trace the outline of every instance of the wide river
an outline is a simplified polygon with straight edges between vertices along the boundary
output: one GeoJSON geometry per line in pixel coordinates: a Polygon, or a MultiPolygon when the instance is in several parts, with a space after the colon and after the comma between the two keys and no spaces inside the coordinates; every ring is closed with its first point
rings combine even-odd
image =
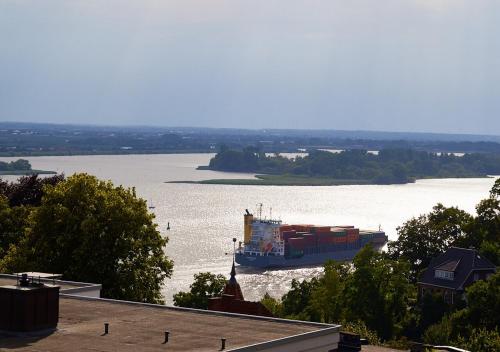
{"type": "MultiPolygon", "coordinates": [[[[165,252],[174,260],[174,275],[165,282],[164,293],[167,303],[171,303],[174,292],[188,289],[194,274],[203,271],[226,274],[230,271],[232,248],[232,237],[242,239],[243,223],[243,214],[246,208],[255,213],[258,203],[264,203],[263,216],[269,217],[269,208],[272,207],[272,215],[290,223],[309,223],[322,225],[351,224],[364,229],[378,229],[380,225],[392,240],[397,238],[397,227],[410,218],[430,211],[435,204],[440,202],[447,206],[457,206],[466,211],[473,213],[479,200],[485,198],[494,182],[493,178],[420,180],[413,184],[401,185],[335,186],[321,187],[201,185],[195,184],[169,184],[164,181],[183,180],[199,180],[215,178],[252,178],[253,175],[195,170],[198,165],[206,165],[213,154],[166,155],[75,156],[27,157],[34,169],[51,170],[71,175],[76,172],[86,172],[103,179],[111,179],[114,183],[137,188],[137,194],[155,205],[154,211],[161,234],[170,238],[165,252]],[[171,229],[167,232],[167,223],[170,223],[171,229]]],[[[291,278],[309,278],[322,272],[320,267],[296,269],[259,271],[238,269],[238,279],[246,299],[258,300],[267,292],[278,297],[288,290],[291,278]]],[[[0,158],[5,161],[18,158],[0,158]]]]}

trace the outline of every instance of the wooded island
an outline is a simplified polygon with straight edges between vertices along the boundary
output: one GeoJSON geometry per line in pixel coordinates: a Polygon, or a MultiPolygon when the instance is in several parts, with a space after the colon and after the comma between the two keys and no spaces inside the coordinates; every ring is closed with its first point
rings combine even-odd
{"type": "Polygon", "coordinates": [[[29,161],[24,159],[19,159],[15,161],[6,162],[4,161],[0,161],[0,175],[19,175],[40,174],[55,174],[55,172],[49,171],[37,170],[33,170],[31,165],[29,161]]]}
{"type": "Polygon", "coordinates": [[[347,150],[336,153],[320,150],[309,151],[307,155],[293,158],[286,158],[279,154],[267,155],[254,147],[247,147],[242,150],[232,150],[226,147],[222,146],[219,152],[210,161],[208,166],[199,168],[217,171],[244,172],[259,174],[255,180],[206,180],[199,183],[275,185],[324,185],[347,184],[403,184],[413,182],[417,179],[430,178],[450,178],[483,177],[500,174],[500,155],[493,153],[473,153],[461,155],[446,153],[434,153],[409,149],[383,149],[376,153],[369,152],[365,150],[347,150]]]}

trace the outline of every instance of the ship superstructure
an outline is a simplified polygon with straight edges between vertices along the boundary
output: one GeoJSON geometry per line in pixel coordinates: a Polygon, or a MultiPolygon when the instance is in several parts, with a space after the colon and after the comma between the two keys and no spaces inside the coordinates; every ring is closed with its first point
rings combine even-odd
{"type": "MultiPolygon", "coordinates": [[[[285,251],[284,241],[281,233],[281,226],[282,222],[279,220],[268,220],[254,217],[247,209],[244,218],[244,247],[243,252],[250,256],[266,256],[270,255],[274,256],[278,255],[285,256],[285,251]]],[[[239,250],[242,250],[241,243],[239,250]]]]}
{"type": "Polygon", "coordinates": [[[236,262],[242,265],[258,267],[289,267],[321,264],[330,259],[342,261],[351,260],[362,247],[369,243],[379,249],[387,243],[387,237],[383,231],[361,230],[352,226],[318,226],[305,224],[297,225],[282,224],[282,220],[262,219],[261,215],[257,218],[247,210],[244,216],[244,241],[240,244],[235,256],[236,262]]]}

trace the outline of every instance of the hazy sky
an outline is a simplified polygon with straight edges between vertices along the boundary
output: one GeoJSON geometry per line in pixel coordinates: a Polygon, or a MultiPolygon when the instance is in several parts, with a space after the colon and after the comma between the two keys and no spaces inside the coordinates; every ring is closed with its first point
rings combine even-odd
{"type": "Polygon", "coordinates": [[[176,1],[160,0],[0,0],[0,121],[11,121],[263,128],[311,128],[451,132],[500,134],[500,0],[180,0],[176,1]]]}

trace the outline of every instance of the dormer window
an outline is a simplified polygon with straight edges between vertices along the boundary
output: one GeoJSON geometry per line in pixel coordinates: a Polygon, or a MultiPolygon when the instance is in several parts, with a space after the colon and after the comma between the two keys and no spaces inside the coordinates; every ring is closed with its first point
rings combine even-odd
{"type": "Polygon", "coordinates": [[[436,271],[435,269],[435,277],[437,278],[449,280],[454,280],[454,272],[450,271],[442,270],[437,269],[436,271]]]}

